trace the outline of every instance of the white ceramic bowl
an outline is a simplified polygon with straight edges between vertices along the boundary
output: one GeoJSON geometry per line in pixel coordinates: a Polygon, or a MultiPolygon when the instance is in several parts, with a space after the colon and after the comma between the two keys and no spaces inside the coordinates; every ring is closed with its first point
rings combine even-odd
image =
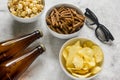
{"type": "MultiPolygon", "coordinates": [[[[67,39],[78,36],[80,31],[80,30],[77,31],[73,33],[69,34],[61,34],[54,31],[48,27],[47,23],[46,21],[46,25],[50,33],[54,36],[61,39],[67,39]]],[[[47,17],[53,9],[53,8],[62,6],[63,5],[63,6],[72,8],[78,11],[78,13],[82,14],[84,16],[83,12],[76,6],[71,4],[56,4],[58,5],[53,6],[47,11],[46,16],[47,17]]],[[[83,25],[82,28],[84,25],[83,23],[83,25]]],[[[80,29],[81,29],[81,28],[80,27],[80,29]]]]}
{"type": "MultiPolygon", "coordinates": [[[[39,14],[33,17],[29,18],[23,18],[16,16],[10,12],[9,8],[8,7],[8,3],[7,5],[8,11],[10,15],[11,15],[13,19],[19,22],[26,23],[30,23],[35,21],[38,20],[38,19],[42,13],[44,9],[43,7],[43,9],[40,13],[39,11],[39,14]]],[[[45,2],[46,1],[42,0],[43,2],[44,8],[45,6],[45,2]]],[[[8,0],[8,1],[9,1],[10,0],[8,0]]]]}
{"type": "MultiPolygon", "coordinates": [[[[97,44],[90,40],[89,39],[76,37],[77,38],[73,38],[64,43],[60,50],[59,55],[59,59],[60,65],[62,69],[65,73],[67,75],[71,78],[75,80],[89,80],[99,74],[102,70],[96,74],[87,78],[79,78],[74,76],[69,72],[66,70],[65,65],[65,61],[62,55],[62,53],[64,49],[66,46],[74,44],[75,42],[79,40],[80,42],[89,41],[90,41],[95,45],[99,47],[97,44]]],[[[104,53],[103,55],[103,61],[101,67],[102,68],[104,61],[104,53]]]]}

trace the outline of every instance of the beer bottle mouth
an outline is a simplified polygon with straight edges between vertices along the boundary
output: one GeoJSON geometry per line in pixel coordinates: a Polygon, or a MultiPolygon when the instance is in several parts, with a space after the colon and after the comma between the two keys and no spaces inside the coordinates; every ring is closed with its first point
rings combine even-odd
{"type": "Polygon", "coordinates": [[[39,37],[43,37],[43,32],[40,30],[36,30],[35,32],[41,36],[39,37]]]}
{"type": "Polygon", "coordinates": [[[42,47],[43,51],[46,51],[46,49],[44,45],[42,44],[39,45],[42,47]]]}
{"type": "Polygon", "coordinates": [[[44,45],[40,43],[41,44],[36,47],[36,48],[40,49],[40,52],[45,52],[46,50],[46,49],[44,45]]]}
{"type": "Polygon", "coordinates": [[[42,30],[39,30],[41,37],[43,37],[43,33],[42,30]]]}

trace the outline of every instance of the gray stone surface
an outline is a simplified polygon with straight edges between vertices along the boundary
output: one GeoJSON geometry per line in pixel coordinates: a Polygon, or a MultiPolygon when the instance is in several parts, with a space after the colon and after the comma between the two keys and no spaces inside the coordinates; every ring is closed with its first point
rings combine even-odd
{"type": "Polygon", "coordinates": [[[32,23],[28,24],[24,24],[14,21],[9,14],[6,9],[6,4],[7,0],[0,0],[0,41],[4,41],[4,40],[13,38],[18,36],[21,35],[29,33],[37,29],[41,29],[43,31],[44,35],[44,37],[39,40],[38,40],[31,45],[34,46],[38,44],[39,43],[43,43],[46,47],[46,52],[38,57],[25,73],[22,76],[19,80],[73,80],[67,76],[62,70],[60,67],[58,56],[59,55],[59,51],[61,47],[66,40],[59,39],[52,36],[48,31],[45,24],[45,15],[47,10],[52,6],[59,3],[69,3],[73,4],[77,6],[84,11],[87,7],[94,11],[98,17],[101,23],[103,23],[111,32],[114,35],[115,39],[112,45],[107,45],[100,42],[95,36],[94,31],[90,29],[85,25],[81,30],[79,37],[84,37],[92,40],[96,42],[103,50],[105,57],[103,69],[101,73],[99,75],[92,79],[90,80],[119,80],[120,78],[120,4],[120,0],[45,0],[46,5],[45,8],[45,9],[42,15],[37,22],[32,23]]]}

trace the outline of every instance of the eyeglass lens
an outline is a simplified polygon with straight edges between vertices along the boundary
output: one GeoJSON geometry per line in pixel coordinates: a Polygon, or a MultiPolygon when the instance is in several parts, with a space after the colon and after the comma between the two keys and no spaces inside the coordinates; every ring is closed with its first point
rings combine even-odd
{"type": "Polygon", "coordinates": [[[108,41],[108,36],[106,35],[107,33],[102,29],[104,28],[98,27],[97,27],[95,31],[95,33],[98,39],[103,42],[108,41]]]}
{"type": "Polygon", "coordinates": [[[88,27],[95,30],[97,26],[98,25],[93,25],[95,24],[90,18],[86,17],[86,21],[85,22],[88,27]]]}

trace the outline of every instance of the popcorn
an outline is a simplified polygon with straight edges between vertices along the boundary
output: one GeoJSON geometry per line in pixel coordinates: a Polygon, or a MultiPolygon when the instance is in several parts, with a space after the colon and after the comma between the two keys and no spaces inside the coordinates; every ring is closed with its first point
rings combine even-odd
{"type": "Polygon", "coordinates": [[[8,3],[8,7],[11,13],[16,16],[24,18],[30,18],[35,16],[39,14],[37,13],[39,13],[43,10],[44,6],[43,1],[41,0],[10,0],[8,3]]]}
{"type": "Polygon", "coordinates": [[[18,4],[18,9],[22,9],[23,7],[23,5],[22,4],[18,4]]]}

